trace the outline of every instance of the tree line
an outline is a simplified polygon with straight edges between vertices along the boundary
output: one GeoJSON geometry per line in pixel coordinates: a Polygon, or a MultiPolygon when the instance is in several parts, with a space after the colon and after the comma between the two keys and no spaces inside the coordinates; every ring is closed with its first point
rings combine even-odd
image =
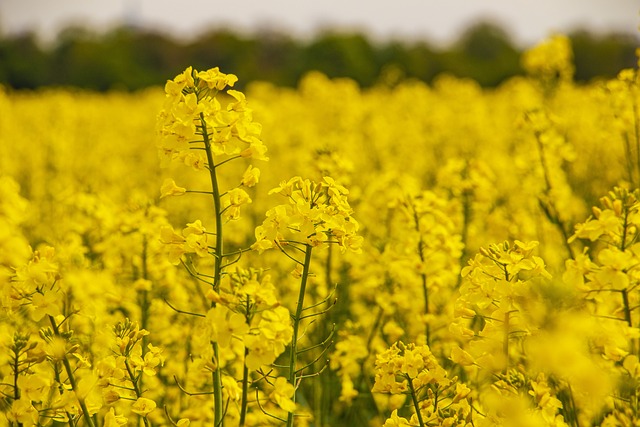
{"type": "MultiPolygon", "coordinates": [[[[469,28],[450,46],[438,48],[426,41],[406,41],[394,40],[376,44],[359,32],[325,32],[308,41],[298,40],[278,32],[264,31],[253,36],[242,35],[230,29],[215,28],[190,41],[178,40],[162,33],[122,26],[100,34],[76,26],[61,31],[50,46],[42,47],[33,32],[0,38],[0,84],[17,89],[31,89],[44,86],[71,86],[101,91],[112,89],[135,90],[164,83],[168,77],[182,71],[187,64],[203,70],[218,65],[224,72],[231,72],[242,77],[241,82],[262,80],[285,86],[295,86],[300,78],[310,70],[319,70],[331,77],[350,77],[364,87],[370,86],[390,75],[419,79],[429,83],[441,72],[474,79],[486,88],[496,86],[509,77],[521,74],[520,57],[522,50],[516,46],[502,28],[492,23],[480,23],[469,28]]],[[[636,63],[635,49],[640,45],[638,34],[612,33],[599,36],[584,30],[569,34],[573,47],[577,81],[584,82],[600,77],[612,77],[622,68],[633,67],[636,63]]]]}

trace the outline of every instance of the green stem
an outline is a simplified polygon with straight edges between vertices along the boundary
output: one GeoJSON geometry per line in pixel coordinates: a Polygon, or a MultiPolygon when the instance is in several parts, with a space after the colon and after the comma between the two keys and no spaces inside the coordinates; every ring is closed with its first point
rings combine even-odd
{"type": "MultiPolygon", "coordinates": [[[[295,388],[297,383],[297,377],[296,372],[298,349],[297,345],[299,329],[302,313],[311,260],[312,246],[306,243],[305,257],[298,299],[295,314],[293,318],[293,334],[290,351],[289,370],[289,381],[295,388]]],[[[287,427],[292,427],[294,414],[289,412],[287,420],[287,427]]],[[[293,401],[296,402],[296,394],[294,391],[293,401]]]]}
{"type": "MultiPolygon", "coordinates": [[[[126,358],[125,361],[125,366],[133,387],[135,393],[137,398],[140,398],[142,395],[141,389],[139,384],[138,383],[130,366],[129,362],[126,358]]],[[[142,417],[144,423],[146,427],[149,427],[149,422],[145,415],[144,417],[142,417]]]]}
{"type": "MultiPolygon", "coordinates": [[[[223,237],[221,207],[221,198],[213,155],[211,148],[211,142],[204,114],[200,112],[201,129],[209,167],[210,179],[212,186],[212,193],[214,205],[216,234],[215,235],[214,277],[213,290],[219,292],[220,287],[222,264],[223,242],[223,237]]],[[[212,374],[214,398],[214,427],[224,427],[223,412],[222,378],[219,366],[219,347],[217,342],[212,342],[214,363],[216,367],[212,374]]],[[[214,301],[211,306],[215,306],[214,301]]]]}
{"type": "MultiPolygon", "coordinates": [[[[632,316],[629,298],[628,291],[626,288],[621,291],[623,302],[624,318],[630,328],[633,328],[632,316]]],[[[635,355],[637,350],[636,345],[637,340],[632,338],[630,340],[630,352],[635,355]]]]}
{"type": "Polygon", "coordinates": [[[504,316],[504,332],[503,351],[505,358],[505,373],[509,367],[509,338],[510,330],[509,332],[510,327],[509,323],[510,323],[510,312],[506,312],[504,316]]]}
{"type": "MultiPolygon", "coordinates": [[[[468,242],[469,226],[471,219],[471,199],[469,190],[464,190],[462,194],[463,221],[461,231],[461,240],[463,247],[459,259],[460,272],[465,267],[467,260],[468,242]]],[[[459,271],[457,275],[456,289],[460,287],[462,280],[462,276],[459,271]]],[[[463,176],[466,180],[466,172],[463,176]]]]}
{"type": "MultiPolygon", "coordinates": [[[[18,386],[19,370],[19,362],[20,352],[21,348],[19,348],[14,342],[14,359],[13,363],[14,383],[14,400],[20,400],[20,390],[18,386]]],[[[17,425],[18,427],[22,427],[24,423],[18,422],[17,425]]]]}
{"type": "MultiPolygon", "coordinates": [[[[246,414],[247,412],[248,396],[249,371],[245,361],[243,369],[242,390],[241,409],[240,414],[239,427],[243,427],[245,424],[246,414]]],[[[248,354],[248,350],[249,349],[245,348],[245,360],[248,354]]]]}
{"type": "Polygon", "coordinates": [[[635,167],[633,164],[633,153],[631,148],[631,144],[628,133],[624,132],[622,134],[622,138],[624,142],[626,154],[625,156],[627,171],[629,182],[633,183],[635,182],[634,175],[635,167]]]}
{"type": "MultiPolygon", "coordinates": [[[[628,220],[629,216],[629,210],[626,205],[624,207],[624,217],[622,231],[620,250],[624,252],[626,248],[627,231],[629,226],[628,220]]],[[[626,200],[623,202],[626,204],[626,200]]]]}
{"type": "Polygon", "coordinates": [[[420,427],[425,427],[425,426],[420,409],[420,408],[416,392],[411,378],[407,376],[409,388],[416,414],[419,424],[420,427]]]}
{"type": "Polygon", "coordinates": [[[553,189],[551,181],[549,167],[544,146],[542,142],[540,132],[535,133],[544,178],[545,186],[544,192],[548,200],[543,203],[548,203],[548,205],[542,206],[545,214],[552,224],[556,226],[562,235],[563,243],[568,253],[570,259],[574,258],[573,250],[568,241],[570,237],[565,222],[561,219],[556,206],[552,198],[552,191],[553,189]]]}
{"type": "Polygon", "coordinates": [[[571,407],[570,416],[571,425],[575,427],[580,427],[579,419],[578,416],[578,412],[571,385],[568,385],[568,390],[570,406],[571,407]]]}
{"type": "MultiPolygon", "coordinates": [[[[421,263],[424,267],[425,258],[423,252],[425,244],[421,234],[420,225],[420,220],[414,206],[413,208],[413,214],[415,225],[416,230],[419,236],[419,240],[417,249],[418,253],[421,263]]],[[[427,277],[425,273],[421,273],[421,278],[424,304],[425,308],[425,313],[427,316],[430,312],[429,303],[429,293],[427,285],[427,277]]],[[[427,320],[425,327],[426,343],[429,347],[431,343],[431,338],[430,325],[427,320]]]]}
{"type": "MultiPolygon", "coordinates": [[[[629,299],[628,290],[623,288],[622,293],[624,316],[627,323],[629,327],[633,327],[631,309],[629,299]]],[[[624,252],[626,248],[627,241],[627,230],[629,225],[628,221],[629,215],[629,210],[626,205],[624,207],[624,216],[621,239],[620,250],[624,252]]],[[[630,340],[631,348],[631,353],[634,354],[636,353],[636,342],[635,338],[630,340]]],[[[624,200],[625,205],[627,200],[624,200]]]]}
{"type": "Polygon", "coordinates": [[[636,151],[636,162],[635,169],[637,173],[638,181],[631,181],[637,189],[640,185],[640,122],[638,119],[639,116],[638,111],[638,105],[637,101],[633,97],[632,107],[634,115],[632,115],[634,124],[633,129],[635,135],[636,151]]]}
{"type": "MultiPolygon", "coordinates": [[[[74,375],[73,370],[69,361],[65,354],[62,360],[64,366],[70,383],[72,388],[76,394],[79,404],[81,408],[83,417],[85,421],[87,427],[94,427],[93,421],[89,415],[88,409],[84,400],[80,398],[77,394],[78,388],[74,375]]],[[[53,317],[49,315],[49,319],[53,330],[56,337],[62,339],[58,326],[55,321],[53,317]]]]}
{"type": "Polygon", "coordinates": [[[212,191],[214,206],[216,232],[215,233],[215,247],[214,270],[214,278],[213,289],[219,293],[222,264],[223,242],[223,224],[221,214],[221,197],[211,146],[210,137],[208,133],[206,120],[203,113],[200,114],[202,134],[206,150],[207,160],[209,167],[210,180],[212,185],[212,191]]]}
{"type": "Polygon", "coordinates": [[[18,386],[19,370],[19,359],[20,353],[19,351],[20,349],[16,347],[14,350],[13,372],[14,374],[14,400],[19,400],[20,398],[20,390],[18,386]]]}
{"type": "MultiPolygon", "coordinates": [[[[149,292],[146,290],[142,290],[141,293],[141,328],[147,330],[148,330],[150,304],[149,299],[149,292]]],[[[148,268],[148,243],[147,236],[144,234],[142,245],[142,277],[145,281],[149,279],[148,268]]],[[[142,355],[144,358],[149,341],[149,337],[145,335],[142,339],[142,355]]]]}
{"type": "MultiPolygon", "coordinates": [[[[427,284],[427,278],[425,274],[421,274],[423,292],[423,296],[425,308],[425,314],[429,314],[429,294],[427,284]]],[[[425,334],[426,332],[426,342],[427,346],[431,346],[431,336],[429,320],[427,319],[425,334]]]]}
{"type": "MultiPolygon", "coordinates": [[[[139,302],[141,313],[140,325],[143,330],[148,330],[150,310],[149,291],[145,290],[141,290],[139,296],[139,302]]],[[[148,280],[149,276],[148,271],[148,245],[147,236],[143,234],[142,249],[142,279],[148,280]]],[[[144,335],[141,342],[142,350],[142,357],[146,356],[149,340],[149,336],[144,335]]],[[[139,387],[143,389],[143,379],[141,375],[139,382],[139,387]]]]}
{"type": "MultiPolygon", "coordinates": [[[[336,389],[331,387],[331,378],[326,375],[321,375],[318,381],[314,381],[314,418],[319,426],[323,426],[328,425],[328,420],[331,413],[330,408],[332,399],[337,397],[329,394],[336,389]]],[[[333,283],[332,272],[333,266],[332,257],[334,245],[330,244],[327,249],[327,255],[325,265],[325,285],[328,293],[334,287],[333,283]]],[[[329,331],[330,325],[334,324],[332,317],[333,310],[331,310],[327,321],[322,322],[322,336],[325,337],[332,333],[329,331]]]]}
{"type": "MultiPolygon", "coordinates": [[[[55,381],[58,385],[58,391],[61,396],[64,392],[64,388],[61,380],[59,363],[57,361],[53,363],[54,379],[55,381]]],[[[72,416],[68,410],[65,410],[66,414],[67,414],[68,422],[70,427],[74,427],[73,417],[72,416]]]]}

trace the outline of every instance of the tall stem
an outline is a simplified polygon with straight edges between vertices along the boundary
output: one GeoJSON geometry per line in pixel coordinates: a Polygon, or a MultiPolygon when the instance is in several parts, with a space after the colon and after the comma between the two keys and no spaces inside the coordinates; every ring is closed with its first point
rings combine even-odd
{"type": "MultiPolygon", "coordinates": [[[[125,366],[131,382],[133,387],[134,392],[137,398],[139,398],[142,396],[141,385],[138,383],[139,379],[137,379],[127,359],[125,359],[125,366]]],[[[145,427],[149,427],[149,421],[146,416],[142,417],[145,427]]]]}
{"type": "MultiPolygon", "coordinates": [[[[20,399],[20,389],[18,385],[18,382],[20,370],[19,364],[20,366],[19,358],[20,360],[20,353],[23,348],[14,343],[13,371],[14,377],[13,379],[14,383],[13,385],[14,389],[14,396],[13,396],[16,401],[20,399]]],[[[18,427],[22,427],[24,423],[18,422],[17,425],[18,427]]]]}
{"type": "Polygon", "coordinates": [[[509,311],[504,314],[504,330],[503,347],[503,351],[505,359],[505,373],[509,368],[509,349],[510,327],[510,316],[511,312],[509,311]]]}
{"type": "MultiPolygon", "coordinates": [[[[324,426],[328,424],[327,421],[332,412],[328,409],[331,405],[331,401],[334,397],[331,393],[332,389],[331,384],[331,377],[322,374],[314,384],[314,418],[319,426],[324,426]]],[[[329,245],[327,249],[327,255],[325,265],[325,285],[328,293],[334,287],[332,275],[333,262],[332,264],[333,245],[329,245]]],[[[329,325],[335,324],[330,316],[327,322],[322,322],[322,336],[325,337],[330,334],[329,325]]]]}
{"type": "MultiPolygon", "coordinates": [[[[623,303],[623,307],[625,320],[629,327],[633,327],[631,308],[629,299],[628,288],[626,288],[621,291],[623,303]]],[[[621,241],[620,245],[620,249],[623,253],[626,249],[627,239],[627,233],[629,225],[628,221],[629,217],[629,210],[625,205],[624,210],[624,217],[622,231],[621,241]]],[[[631,338],[630,341],[631,349],[631,353],[634,354],[636,353],[636,339],[631,338]]]]}
{"type": "MultiPolygon", "coordinates": [[[[141,311],[141,318],[140,325],[143,330],[148,330],[149,324],[150,307],[149,294],[148,290],[145,289],[140,291],[139,303],[141,311]]],[[[142,277],[145,281],[149,279],[148,268],[148,245],[147,236],[143,234],[142,255],[142,277]]],[[[149,341],[149,336],[144,335],[141,342],[142,348],[142,358],[146,355],[149,341]]],[[[143,389],[143,378],[142,375],[139,379],[139,387],[143,389]]],[[[145,423],[146,425],[146,418],[145,423]]]]}
{"type": "MultiPolygon", "coordinates": [[[[204,114],[200,112],[200,119],[202,135],[205,147],[210,176],[214,206],[216,232],[215,237],[214,270],[214,276],[213,287],[214,291],[219,292],[222,268],[223,238],[221,207],[221,198],[212,150],[211,149],[211,142],[204,114]]],[[[222,378],[219,363],[219,347],[217,342],[212,342],[214,363],[215,369],[212,374],[214,398],[214,427],[223,427],[223,414],[222,378]]],[[[211,306],[215,306],[214,301],[211,306]]]]}
{"type": "MultiPolygon", "coordinates": [[[[245,362],[243,368],[242,389],[242,394],[241,409],[240,414],[239,427],[243,427],[245,424],[247,410],[248,400],[249,371],[247,366],[245,362]]],[[[248,350],[249,349],[245,348],[245,360],[248,354],[248,350]]]]}
{"type": "Polygon", "coordinates": [[[420,427],[424,427],[425,426],[420,409],[420,407],[417,396],[416,391],[411,378],[407,376],[408,382],[408,384],[413,403],[416,413],[416,414],[419,424],[420,427]]]}
{"type": "MultiPolygon", "coordinates": [[[[143,329],[148,330],[149,324],[150,306],[149,295],[149,291],[142,289],[140,302],[141,310],[141,318],[140,327],[143,329]]],[[[142,250],[142,279],[147,280],[149,279],[148,266],[148,240],[146,235],[143,235],[142,250]]],[[[142,354],[144,357],[149,342],[149,338],[146,334],[142,339],[142,354]]]]}
{"type": "MultiPolygon", "coordinates": [[[[621,291],[623,303],[624,317],[626,322],[630,328],[633,327],[632,317],[628,291],[626,288],[621,291]]],[[[630,340],[631,350],[632,355],[636,353],[636,339],[631,338],[630,340]]]]}
{"type": "Polygon", "coordinates": [[[551,181],[549,167],[544,146],[541,139],[541,134],[537,132],[536,135],[537,144],[544,178],[545,186],[544,192],[548,199],[547,201],[541,203],[541,206],[545,214],[552,224],[556,225],[562,236],[563,243],[567,251],[569,258],[574,259],[573,249],[569,243],[570,234],[567,231],[567,227],[564,221],[560,217],[555,203],[552,198],[553,189],[551,181]]]}
{"type": "MultiPolygon", "coordinates": [[[[464,190],[462,194],[463,221],[461,231],[461,240],[463,247],[459,259],[460,272],[463,269],[467,261],[468,242],[469,226],[471,219],[471,196],[469,190],[464,190]]],[[[457,275],[456,288],[459,288],[462,282],[462,276],[459,272],[457,275]]],[[[462,176],[466,179],[466,173],[462,176]]]]}
{"type": "MultiPolygon", "coordinates": [[[[311,245],[306,244],[305,256],[298,299],[295,314],[293,320],[293,333],[290,351],[289,370],[289,382],[296,388],[298,379],[296,370],[297,362],[298,348],[297,344],[300,323],[302,315],[302,311],[304,306],[304,300],[309,272],[311,259],[312,249],[311,245]]],[[[287,420],[287,427],[293,427],[294,414],[289,412],[287,420]]],[[[296,392],[294,392],[293,401],[296,402],[296,392]]]]}
{"type": "MultiPolygon", "coordinates": [[[[77,393],[78,387],[75,378],[73,369],[65,353],[62,359],[62,361],[70,383],[73,390],[77,393]]],[[[81,408],[84,420],[87,427],[94,427],[93,421],[89,415],[88,409],[84,400],[84,399],[77,396],[78,401],[81,408]]],[[[52,325],[52,328],[56,337],[62,339],[58,326],[55,321],[53,317],[49,315],[50,324],[52,325]]]]}
{"type": "MultiPolygon", "coordinates": [[[[420,228],[420,220],[414,206],[413,213],[415,225],[416,230],[419,236],[419,240],[417,248],[418,254],[421,262],[424,266],[425,259],[423,251],[424,249],[425,243],[422,236],[420,228]]],[[[423,294],[423,298],[425,310],[426,315],[430,314],[429,301],[429,292],[427,284],[427,277],[425,273],[421,273],[421,279],[423,294]]],[[[425,327],[426,344],[429,346],[431,345],[431,334],[429,321],[428,318],[425,327]]]]}

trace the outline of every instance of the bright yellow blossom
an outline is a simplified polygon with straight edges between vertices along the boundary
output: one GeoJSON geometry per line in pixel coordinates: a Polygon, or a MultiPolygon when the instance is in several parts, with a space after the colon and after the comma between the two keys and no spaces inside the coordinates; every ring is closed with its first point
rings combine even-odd
{"type": "Polygon", "coordinates": [[[177,186],[174,180],[167,178],[163,183],[161,189],[161,194],[160,199],[169,196],[178,196],[182,195],[186,193],[186,189],[182,187],[177,186]]]}
{"type": "Polygon", "coordinates": [[[146,416],[154,410],[156,409],[156,404],[153,400],[143,397],[139,397],[133,404],[131,407],[131,411],[139,415],[146,416]]]}
{"type": "Polygon", "coordinates": [[[271,398],[283,409],[288,412],[294,412],[296,408],[296,404],[293,402],[292,398],[295,391],[294,386],[289,383],[284,377],[278,377],[274,382],[274,388],[270,395],[271,398]]]}

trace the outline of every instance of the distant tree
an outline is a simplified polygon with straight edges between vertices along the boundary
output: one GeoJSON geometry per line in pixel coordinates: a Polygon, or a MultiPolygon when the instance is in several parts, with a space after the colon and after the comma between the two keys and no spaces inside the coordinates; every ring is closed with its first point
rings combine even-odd
{"type": "Polygon", "coordinates": [[[295,86],[301,76],[306,70],[305,64],[300,60],[302,47],[300,43],[285,35],[269,31],[261,33],[258,39],[258,51],[256,57],[256,79],[269,81],[279,85],[288,86],[295,86]]]}
{"type": "Polygon", "coordinates": [[[375,49],[363,35],[355,33],[345,34],[330,32],[321,35],[306,46],[301,58],[307,70],[319,70],[331,77],[349,77],[354,79],[362,85],[368,86],[374,83],[380,71],[380,67],[376,60],[375,49]]]}
{"type": "Polygon", "coordinates": [[[241,36],[229,29],[213,29],[202,34],[196,39],[185,46],[186,59],[188,63],[198,69],[206,69],[217,66],[224,70],[245,76],[242,64],[245,64],[251,60],[246,58],[252,56],[251,52],[255,49],[254,45],[255,41],[250,38],[246,38],[241,36]]]}
{"type": "MultiPolygon", "coordinates": [[[[0,83],[18,89],[51,85],[74,86],[102,91],[114,88],[134,90],[154,85],[163,85],[168,76],[176,75],[189,65],[202,69],[218,66],[225,71],[241,75],[241,86],[253,80],[266,80],[278,85],[295,86],[303,75],[311,70],[318,70],[332,77],[350,77],[363,86],[370,86],[381,80],[408,77],[430,82],[439,74],[445,72],[474,79],[483,86],[496,86],[509,77],[522,73],[519,57],[521,52],[514,46],[508,34],[499,26],[490,22],[481,22],[467,29],[451,47],[436,49],[425,41],[415,42],[393,41],[375,44],[360,33],[327,31],[307,43],[267,29],[252,35],[244,35],[227,28],[213,28],[190,41],[179,41],[159,32],[145,31],[134,27],[124,26],[99,34],[82,27],[70,27],[60,33],[52,47],[43,50],[32,33],[0,39],[0,83]]],[[[621,68],[634,67],[636,62],[635,49],[640,43],[637,35],[616,34],[600,36],[584,31],[579,31],[570,35],[574,50],[577,81],[586,81],[599,77],[613,77],[621,68]]]]}
{"type": "Polygon", "coordinates": [[[38,86],[45,85],[49,82],[49,56],[39,46],[34,33],[26,33],[14,37],[0,40],[0,82],[6,82],[16,89],[33,88],[38,86]]]}
{"type": "Polygon", "coordinates": [[[519,63],[520,52],[512,43],[509,36],[501,27],[489,22],[481,22],[467,29],[461,36],[452,48],[442,54],[442,68],[458,76],[472,78],[484,86],[496,86],[507,78],[522,72],[519,63]]]}
{"type": "Polygon", "coordinates": [[[574,54],[575,76],[576,81],[585,82],[597,78],[609,78],[615,76],[622,68],[632,68],[636,66],[637,60],[635,53],[636,48],[640,46],[640,41],[638,37],[630,34],[615,34],[597,35],[581,30],[570,34],[574,54]]]}
{"type": "Polygon", "coordinates": [[[105,40],[98,35],[82,27],[71,27],[66,29],[59,35],[57,44],[53,52],[52,63],[52,71],[51,84],[65,86],[69,85],[98,90],[107,90],[117,83],[118,74],[113,68],[120,60],[119,56],[114,57],[110,56],[105,40]]]}
{"type": "Polygon", "coordinates": [[[379,53],[379,63],[383,65],[392,65],[402,71],[406,77],[416,78],[427,82],[431,82],[435,76],[444,71],[443,67],[438,58],[438,54],[432,47],[425,42],[419,42],[410,44],[406,44],[399,41],[394,41],[382,47],[379,53]]]}

